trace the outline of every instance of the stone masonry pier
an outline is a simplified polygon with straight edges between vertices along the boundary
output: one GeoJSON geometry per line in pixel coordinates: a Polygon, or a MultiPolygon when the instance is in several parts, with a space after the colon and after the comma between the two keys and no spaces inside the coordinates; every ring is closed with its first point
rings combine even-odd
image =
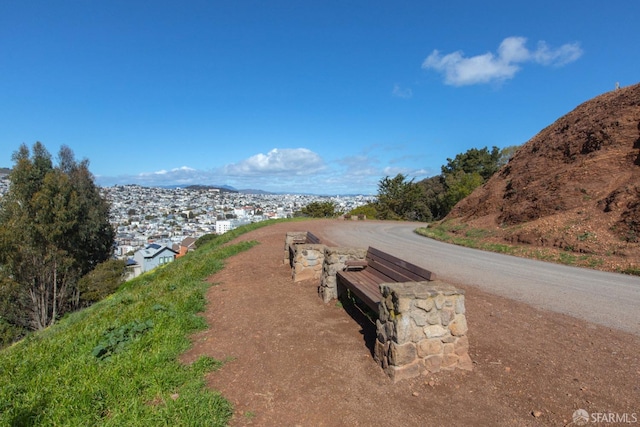
{"type": "Polygon", "coordinates": [[[456,369],[472,370],[472,363],[468,353],[469,344],[467,336],[468,329],[465,315],[464,292],[446,283],[437,280],[430,282],[385,283],[380,285],[383,298],[379,305],[379,318],[376,323],[377,335],[374,354],[375,359],[394,382],[424,374],[456,369]]]}

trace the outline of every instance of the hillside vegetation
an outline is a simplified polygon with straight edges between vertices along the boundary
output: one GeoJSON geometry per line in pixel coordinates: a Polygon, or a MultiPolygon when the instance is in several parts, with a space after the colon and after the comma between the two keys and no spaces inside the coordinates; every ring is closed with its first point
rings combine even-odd
{"type": "Polygon", "coordinates": [[[484,230],[484,239],[497,243],[506,243],[553,250],[576,255],[605,270],[636,272],[640,263],[640,119],[640,83],[632,86],[606,93],[582,104],[543,130],[518,150],[511,160],[484,184],[455,206],[446,218],[450,229],[455,232],[455,224],[465,224],[458,230],[484,230]]]}
{"type": "Polygon", "coordinates": [[[188,426],[225,425],[232,413],[231,405],[220,395],[205,388],[203,375],[225,362],[203,357],[188,367],[179,363],[177,357],[190,346],[189,334],[206,327],[205,321],[198,315],[205,307],[205,291],[210,286],[204,279],[222,268],[226,258],[253,246],[256,242],[243,242],[232,245],[223,245],[243,233],[274,222],[270,221],[246,226],[219,236],[186,256],[126,283],[116,293],[86,309],[72,313],[43,331],[34,333],[0,352],[0,425],[33,426],[73,425],[78,426],[149,426],[153,425],[188,426]]]}

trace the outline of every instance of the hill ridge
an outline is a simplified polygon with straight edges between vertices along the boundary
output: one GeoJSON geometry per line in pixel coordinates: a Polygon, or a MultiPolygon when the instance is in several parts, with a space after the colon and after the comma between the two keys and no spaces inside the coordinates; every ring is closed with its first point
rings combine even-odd
{"type": "Polygon", "coordinates": [[[640,84],[605,93],[583,103],[542,130],[520,148],[511,160],[482,186],[456,205],[447,217],[502,229],[501,237],[505,240],[536,245],[575,249],[579,252],[597,253],[598,246],[627,253],[638,248],[623,244],[639,242],[640,236],[640,84]]]}

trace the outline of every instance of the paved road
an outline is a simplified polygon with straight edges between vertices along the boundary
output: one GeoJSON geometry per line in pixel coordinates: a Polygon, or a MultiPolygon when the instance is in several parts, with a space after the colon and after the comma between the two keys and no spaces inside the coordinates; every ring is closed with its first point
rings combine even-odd
{"type": "Polygon", "coordinates": [[[347,222],[339,222],[325,231],[326,238],[339,245],[359,247],[373,246],[435,272],[440,279],[455,284],[476,286],[486,291],[520,301],[536,307],[566,314],[598,324],[632,333],[640,336],[640,278],[636,277],[565,266],[466,248],[440,242],[417,235],[412,231],[425,224],[386,222],[347,222]]]}

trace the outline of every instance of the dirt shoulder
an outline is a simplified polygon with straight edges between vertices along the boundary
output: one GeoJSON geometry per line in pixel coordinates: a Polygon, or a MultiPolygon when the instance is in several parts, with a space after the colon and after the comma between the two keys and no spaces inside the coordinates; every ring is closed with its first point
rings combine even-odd
{"type": "Polygon", "coordinates": [[[515,426],[538,425],[571,425],[573,411],[584,409],[590,413],[605,412],[636,414],[640,423],[640,339],[633,335],[587,323],[570,317],[544,311],[469,287],[464,287],[473,371],[445,372],[392,384],[371,357],[376,328],[356,311],[349,313],[338,304],[323,304],[317,293],[317,283],[312,281],[293,283],[288,266],[282,263],[284,238],[286,231],[308,230],[322,238],[327,221],[313,221],[302,223],[283,223],[262,228],[242,236],[241,240],[257,240],[259,245],[228,260],[225,269],[208,279],[214,284],[207,293],[208,305],[204,315],[210,328],[193,336],[194,347],[182,357],[185,364],[205,355],[228,361],[222,368],[207,377],[208,386],[219,391],[234,404],[235,413],[230,425],[289,426],[364,426],[383,424],[415,426],[430,425],[494,425],[515,426]]]}

